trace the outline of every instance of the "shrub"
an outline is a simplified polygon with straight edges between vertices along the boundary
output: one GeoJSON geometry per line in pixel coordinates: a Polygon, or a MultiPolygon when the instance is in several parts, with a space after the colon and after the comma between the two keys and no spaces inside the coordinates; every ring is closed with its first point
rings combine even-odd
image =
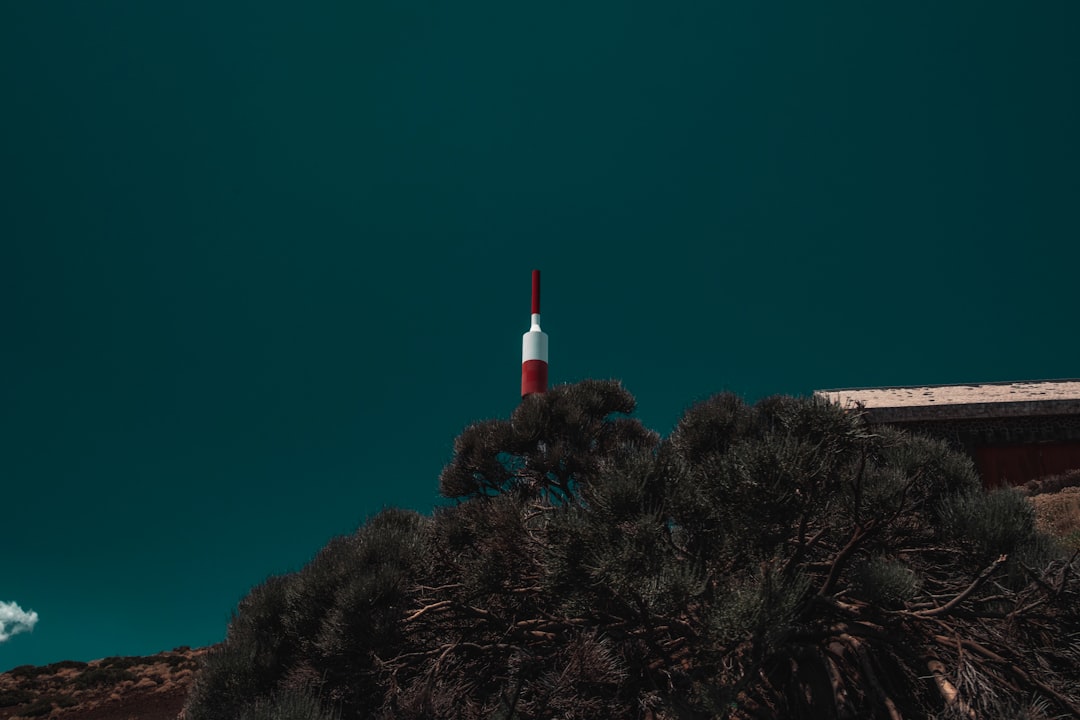
{"type": "Polygon", "coordinates": [[[26,707],[20,710],[20,714],[25,717],[38,717],[50,714],[54,709],[51,701],[46,698],[42,698],[35,701],[26,707]]]}
{"type": "Polygon", "coordinates": [[[128,680],[134,681],[139,679],[126,669],[100,666],[85,671],[73,680],[73,684],[78,688],[83,689],[108,685],[113,686],[128,680]]]}
{"type": "Polygon", "coordinates": [[[14,668],[7,673],[13,677],[20,678],[32,679],[41,675],[50,673],[46,666],[22,665],[14,668]]]}
{"type": "Polygon", "coordinates": [[[8,690],[0,691],[0,707],[8,707],[28,702],[32,700],[34,696],[30,691],[23,689],[12,689],[8,690]]]}
{"type": "Polygon", "coordinates": [[[1001,554],[1012,553],[1035,536],[1034,510],[1026,497],[1015,488],[1003,488],[987,492],[971,490],[946,497],[939,506],[939,515],[946,533],[951,537],[970,545],[980,558],[985,560],[1001,554]]]}
{"type": "Polygon", "coordinates": [[[588,382],[525,398],[510,419],[478,422],[463,431],[439,480],[442,493],[456,502],[426,518],[404,511],[381,512],[353,535],[332,539],[303,570],[259,585],[240,603],[222,647],[209,654],[186,705],[187,720],[324,717],[323,698],[345,719],[570,718],[932,717],[1006,717],[1045,705],[1049,716],[1080,712],[1080,644],[1080,576],[1035,528],[1029,504],[1012,490],[984,494],[970,460],[932,439],[865,425],[862,415],[816,399],[773,397],[750,407],[728,394],[690,408],[665,440],[628,417],[634,401],[617,383],[588,382]]]}
{"type": "Polygon", "coordinates": [[[79,704],[75,698],[69,695],[63,694],[60,694],[53,696],[53,700],[58,707],[63,708],[72,707],[79,704]]]}
{"type": "Polygon", "coordinates": [[[244,709],[240,715],[238,720],[339,720],[340,714],[327,708],[316,695],[305,691],[282,691],[274,694],[269,700],[260,701],[244,709]]]}
{"type": "Polygon", "coordinates": [[[63,669],[83,669],[88,667],[88,663],[80,661],[66,660],[47,665],[46,667],[49,671],[54,673],[63,669]]]}
{"type": "Polygon", "coordinates": [[[42,697],[32,703],[24,708],[20,709],[19,714],[26,717],[37,717],[51,714],[55,707],[63,708],[75,706],[79,703],[73,698],[67,695],[59,694],[55,694],[42,697]]]}
{"type": "Polygon", "coordinates": [[[234,720],[244,707],[254,704],[264,693],[269,694],[274,678],[265,674],[266,660],[257,658],[253,653],[259,649],[245,644],[243,640],[231,640],[228,636],[225,642],[204,656],[202,669],[197,675],[189,693],[186,706],[197,708],[186,717],[197,717],[203,720],[234,720]]]}
{"type": "Polygon", "coordinates": [[[144,658],[125,656],[112,656],[102,659],[99,664],[99,667],[108,668],[124,669],[146,663],[144,658]]]}
{"type": "Polygon", "coordinates": [[[163,661],[173,669],[184,668],[190,668],[194,669],[198,667],[198,659],[186,657],[181,655],[168,655],[163,658],[163,661]]]}
{"type": "Polygon", "coordinates": [[[267,579],[243,600],[230,625],[225,644],[209,653],[188,697],[189,718],[207,719],[234,718],[243,708],[262,702],[269,702],[277,690],[296,690],[289,675],[302,661],[310,664],[313,673],[336,688],[336,698],[344,707],[355,708],[371,702],[371,696],[379,687],[372,682],[375,653],[399,642],[399,603],[406,588],[411,586],[411,569],[422,555],[419,544],[424,520],[417,514],[390,509],[376,516],[352,536],[334,538],[301,572],[267,579]]]}
{"type": "Polygon", "coordinates": [[[912,569],[902,562],[883,556],[875,556],[866,559],[855,568],[853,579],[853,585],[861,598],[869,602],[890,608],[902,607],[905,601],[913,599],[919,586],[918,576],[912,569]]]}
{"type": "Polygon", "coordinates": [[[1080,551],[1080,530],[1076,530],[1065,536],[1060,539],[1063,546],[1069,551],[1080,551]]]}

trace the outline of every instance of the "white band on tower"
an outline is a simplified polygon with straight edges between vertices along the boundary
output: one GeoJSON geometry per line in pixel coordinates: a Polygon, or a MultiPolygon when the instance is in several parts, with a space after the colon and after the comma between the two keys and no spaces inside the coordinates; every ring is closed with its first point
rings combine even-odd
{"type": "Polygon", "coordinates": [[[540,270],[532,270],[532,292],[531,325],[530,330],[523,335],[522,348],[522,371],[521,396],[546,392],[548,379],[548,336],[540,329],[540,270]]]}

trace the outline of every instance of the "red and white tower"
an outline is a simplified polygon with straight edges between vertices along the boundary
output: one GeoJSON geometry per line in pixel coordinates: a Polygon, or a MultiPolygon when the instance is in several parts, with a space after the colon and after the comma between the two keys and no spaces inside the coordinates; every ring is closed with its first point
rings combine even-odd
{"type": "Polygon", "coordinates": [[[523,335],[521,393],[522,397],[535,393],[543,393],[547,391],[548,377],[548,336],[540,328],[540,270],[532,270],[531,326],[529,331],[523,335]]]}

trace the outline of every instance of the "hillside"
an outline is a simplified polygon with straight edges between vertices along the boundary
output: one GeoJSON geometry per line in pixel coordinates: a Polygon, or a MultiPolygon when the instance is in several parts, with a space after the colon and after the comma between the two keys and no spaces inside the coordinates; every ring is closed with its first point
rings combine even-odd
{"type": "Polygon", "coordinates": [[[180,648],[143,657],[110,657],[88,662],[64,661],[44,666],[20,666],[0,675],[0,720],[14,720],[18,718],[53,718],[63,720],[175,720],[182,708],[201,659],[211,648],[180,648]]]}

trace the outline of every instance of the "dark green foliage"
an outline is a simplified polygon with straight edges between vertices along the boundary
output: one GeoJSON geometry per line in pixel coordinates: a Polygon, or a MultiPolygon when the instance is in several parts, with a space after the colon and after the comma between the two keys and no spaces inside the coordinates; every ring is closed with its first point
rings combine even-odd
{"type": "Polygon", "coordinates": [[[19,709],[19,714],[24,717],[38,717],[48,715],[54,710],[54,707],[63,708],[71,707],[77,705],[78,701],[69,695],[63,694],[53,694],[39,698],[24,708],[19,709]]]}
{"type": "Polygon", "coordinates": [[[696,465],[709,458],[723,455],[734,441],[742,435],[749,420],[749,410],[740,397],[731,393],[721,393],[689,408],[680,420],[670,438],[670,444],[677,454],[688,462],[696,465]]]}
{"type": "Polygon", "coordinates": [[[778,577],[771,566],[763,565],[758,572],[741,579],[733,579],[726,589],[723,601],[713,604],[705,625],[711,637],[722,645],[737,643],[749,636],[762,644],[762,649],[771,651],[777,649],[789,633],[793,631],[810,588],[810,579],[801,575],[786,578],[778,577]]]}
{"type": "Polygon", "coordinates": [[[164,663],[175,669],[179,669],[189,667],[193,669],[198,666],[198,660],[194,658],[190,658],[180,655],[167,655],[162,659],[164,663]]]}
{"type": "Polygon", "coordinates": [[[21,689],[8,690],[0,691],[0,708],[13,706],[28,702],[33,698],[33,694],[29,690],[21,689]]]}
{"type": "Polygon", "coordinates": [[[981,558],[988,559],[1004,553],[1014,553],[1022,544],[1032,541],[1035,529],[1034,510],[1028,499],[1015,489],[1004,488],[989,492],[969,491],[946,497],[938,507],[943,528],[949,536],[966,544],[981,558]]]}
{"type": "Polygon", "coordinates": [[[64,669],[83,669],[88,667],[88,663],[82,661],[64,660],[45,666],[48,671],[54,673],[64,669]]]}
{"type": "Polygon", "coordinates": [[[127,670],[122,668],[99,666],[86,670],[75,678],[73,682],[74,686],[81,689],[106,685],[115,685],[126,680],[138,680],[136,676],[127,670]]]}
{"type": "Polygon", "coordinates": [[[45,674],[50,674],[50,671],[44,666],[20,665],[7,672],[13,677],[18,678],[33,678],[45,674]]]}
{"type": "MultiPolygon", "coordinates": [[[[268,696],[276,678],[270,674],[262,675],[267,671],[260,663],[254,646],[242,644],[227,637],[225,643],[206,654],[203,659],[203,666],[189,694],[188,705],[197,708],[198,717],[209,719],[236,718],[243,709],[257,702],[261,697],[268,696]]],[[[267,634],[280,632],[280,628],[272,626],[267,629],[267,634]]],[[[230,637],[234,627],[230,625],[230,637]]]]}
{"type": "Polygon", "coordinates": [[[872,604],[888,608],[898,608],[914,597],[919,587],[918,575],[903,562],[884,556],[866,557],[854,567],[852,577],[853,590],[857,596],[872,604]]]}
{"type": "Polygon", "coordinates": [[[616,383],[589,381],[526,398],[510,419],[477,423],[464,430],[440,479],[443,494],[459,502],[426,518],[395,510],[378,515],[352,536],[333,539],[301,572],[266,581],[242,602],[222,648],[209,656],[188,701],[187,719],[323,718],[330,708],[342,718],[458,719],[625,718],[888,717],[891,707],[902,717],[1040,717],[1080,711],[1080,693],[1071,682],[1080,670],[1078,574],[1034,528],[1030,509],[1016,492],[982,493],[971,463],[938,441],[865,425],[862,416],[815,398],[770,397],[751,407],[727,393],[690,408],[664,441],[629,417],[634,399],[616,383]]]}
{"type": "Polygon", "coordinates": [[[72,707],[78,704],[78,700],[69,695],[63,694],[58,694],[53,696],[53,701],[58,707],[63,708],[72,707]]]}
{"type": "Polygon", "coordinates": [[[336,712],[328,709],[318,697],[308,692],[287,690],[275,694],[268,700],[261,700],[243,709],[238,720],[339,720],[340,715],[336,712]]]}
{"type": "Polygon", "coordinates": [[[20,715],[27,717],[38,717],[50,714],[54,708],[51,698],[47,697],[43,697],[36,700],[26,707],[20,710],[20,715]]]}
{"type": "Polygon", "coordinates": [[[198,718],[235,718],[244,708],[268,701],[277,693],[318,691],[325,685],[331,689],[325,698],[352,712],[373,702],[373,694],[382,694],[374,679],[374,664],[382,648],[399,644],[404,592],[414,584],[413,566],[424,557],[421,550],[422,532],[427,520],[416,514],[391,509],[376,516],[352,536],[334,538],[300,573],[270,578],[245,597],[234,616],[224,643],[205,657],[204,667],[190,693],[189,704],[198,718]]]}
{"type": "Polygon", "coordinates": [[[140,657],[120,656],[111,656],[101,660],[99,667],[106,668],[124,669],[145,663],[144,659],[140,657]]]}
{"type": "Polygon", "coordinates": [[[1077,530],[1070,533],[1061,539],[1062,546],[1071,551],[1080,551],[1080,530],[1077,530]]]}
{"type": "Polygon", "coordinates": [[[439,485],[444,496],[458,498],[476,497],[497,494],[514,489],[538,492],[560,501],[572,500],[577,484],[589,482],[597,473],[602,463],[639,448],[653,446],[657,436],[635,420],[611,418],[616,414],[630,414],[636,405],[633,397],[616,382],[586,381],[573,385],[559,386],[544,394],[525,397],[509,420],[494,420],[477,423],[467,428],[455,441],[454,457],[442,472],[439,485]]]}

